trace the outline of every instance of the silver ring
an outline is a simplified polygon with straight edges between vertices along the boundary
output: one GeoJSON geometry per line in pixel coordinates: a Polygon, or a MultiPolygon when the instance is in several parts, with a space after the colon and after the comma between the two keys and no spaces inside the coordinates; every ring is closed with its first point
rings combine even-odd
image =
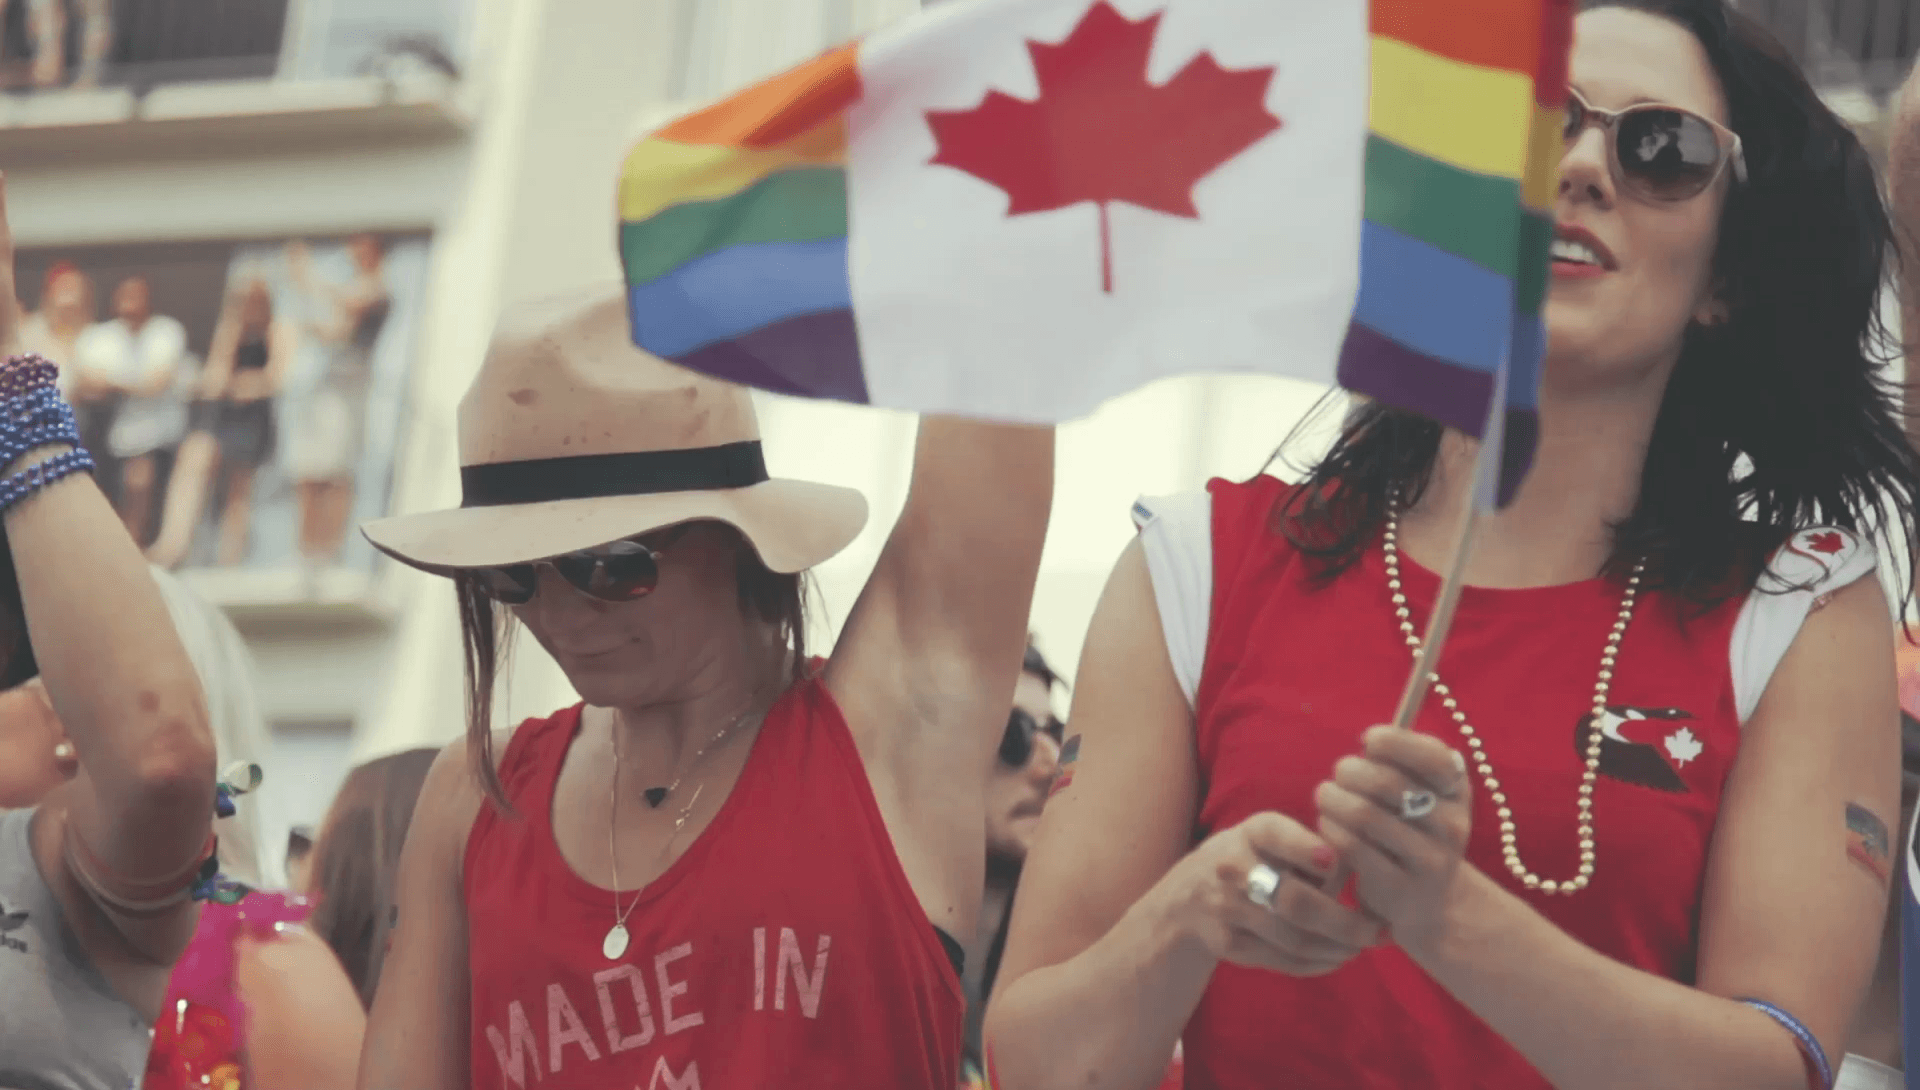
{"type": "Polygon", "coordinates": [[[1263,862],[1250,868],[1247,875],[1244,892],[1247,899],[1254,904],[1269,910],[1273,910],[1273,900],[1281,881],[1280,873],[1263,862]]]}
{"type": "Polygon", "coordinates": [[[1403,820],[1412,821],[1426,816],[1436,808],[1438,800],[1434,792],[1422,789],[1408,789],[1402,792],[1399,815],[1403,820]]]}

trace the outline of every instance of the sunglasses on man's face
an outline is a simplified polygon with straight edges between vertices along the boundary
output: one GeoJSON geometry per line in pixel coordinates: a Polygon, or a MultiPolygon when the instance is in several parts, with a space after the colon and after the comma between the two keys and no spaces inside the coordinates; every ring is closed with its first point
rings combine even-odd
{"type": "Polygon", "coordinates": [[[658,586],[661,553],[686,529],[682,525],[659,535],[637,537],[527,563],[471,570],[484,594],[505,605],[523,605],[531,602],[537,593],[539,569],[548,567],[574,589],[594,599],[611,603],[630,602],[646,596],[658,586]]]}
{"type": "Polygon", "coordinates": [[[1064,738],[1064,723],[1051,716],[1043,723],[1037,721],[1026,711],[1016,708],[1011,711],[999,752],[1000,761],[1011,768],[1024,768],[1032,758],[1036,746],[1035,734],[1045,734],[1059,744],[1064,738]]]}
{"type": "Polygon", "coordinates": [[[1610,167],[1617,184],[1632,194],[1651,201],[1666,202],[1686,200],[1706,190],[1729,165],[1738,183],[1747,179],[1741,138],[1721,124],[1688,110],[1656,103],[1636,104],[1615,112],[1595,108],[1576,90],[1568,88],[1563,135],[1569,148],[1589,126],[1598,126],[1613,137],[1608,143],[1610,167]]]}

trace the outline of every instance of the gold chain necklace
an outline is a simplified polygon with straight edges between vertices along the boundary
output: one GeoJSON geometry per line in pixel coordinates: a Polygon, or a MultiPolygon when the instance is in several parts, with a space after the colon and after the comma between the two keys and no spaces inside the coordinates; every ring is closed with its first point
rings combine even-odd
{"type": "MultiPolygon", "coordinates": [[[[616,839],[620,768],[619,725],[617,721],[612,724],[613,743],[615,762],[610,793],[609,858],[613,882],[613,902],[615,921],[603,940],[603,955],[609,960],[618,960],[628,948],[631,937],[624,923],[641,899],[641,890],[636,890],[634,899],[622,910],[617,860],[617,846],[616,839]]],[[[704,756],[722,742],[746,717],[752,706],[751,702],[748,707],[736,716],[700,749],[667,791],[669,795],[677,789],[683,777],[697,767],[704,756]]],[[[676,817],[671,835],[661,850],[662,857],[671,849],[694,808],[704,788],[703,783],[696,786],[692,796],[676,817]]],[[[650,805],[658,805],[649,799],[650,805]]]]}
{"type": "MultiPolygon", "coordinates": [[[[1430,686],[1452,718],[1472,753],[1472,763],[1481,777],[1500,821],[1500,836],[1505,864],[1511,873],[1528,888],[1551,894],[1572,894],[1588,886],[1596,866],[1592,798],[1599,767],[1608,697],[1621,641],[1631,619],[1646,562],[1641,557],[1631,569],[1620,608],[1605,645],[1595,686],[1593,704],[1588,722],[1590,734],[1585,754],[1585,767],[1577,797],[1578,816],[1579,866],[1576,877],[1563,880],[1543,879],[1523,865],[1517,846],[1517,830],[1509,803],[1480,740],[1448,686],[1434,673],[1429,673],[1430,686]]],[[[1417,663],[1423,642],[1415,630],[1401,580],[1397,540],[1400,517],[1398,497],[1389,502],[1384,533],[1384,557],[1389,590],[1401,632],[1417,663]]]]}

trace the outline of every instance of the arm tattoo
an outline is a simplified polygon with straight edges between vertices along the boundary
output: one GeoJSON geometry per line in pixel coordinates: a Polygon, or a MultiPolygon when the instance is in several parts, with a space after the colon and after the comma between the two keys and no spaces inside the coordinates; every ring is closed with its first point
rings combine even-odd
{"type": "Polygon", "coordinates": [[[1068,739],[1062,748],[1058,761],[1059,770],[1047,793],[1049,799],[1063,791],[1070,785],[1081,746],[1081,736],[1077,734],[1068,739]]]}
{"type": "Polygon", "coordinates": [[[1887,825],[1867,808],[1850,802],[1846,807],[1847,849],[1849,857],[1867,869],[1884,885],[1889,882],[1891,865],[1891,839],[1887,825]]]}

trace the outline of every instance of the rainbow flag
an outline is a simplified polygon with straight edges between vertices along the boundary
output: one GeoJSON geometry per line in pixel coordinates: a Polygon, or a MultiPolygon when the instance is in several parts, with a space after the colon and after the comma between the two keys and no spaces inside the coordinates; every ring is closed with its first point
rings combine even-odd
{"type": "Polygon", "coordinates": [[[1372,0],[1372,69],[1360,290],[1339,365],[1340,384],[1476,435],[1497,428],[1497,500],[1508,499],[1530,462],[1537,435],[1537,390],[1545,337],[1541,314],[1548,276],[1573,11],[1571,0],[1372,0]]]}
{"type": "Polygon", "coordinates": [[[847,134],[843,111],[860,96],[850,45],[655,132],[630,152],[622,171],[620,241],[636,344],[686,367],[777,392],[862,402],[868,397],[860,368],[845,366],[859,354],[848,273],[847,134]]]}

